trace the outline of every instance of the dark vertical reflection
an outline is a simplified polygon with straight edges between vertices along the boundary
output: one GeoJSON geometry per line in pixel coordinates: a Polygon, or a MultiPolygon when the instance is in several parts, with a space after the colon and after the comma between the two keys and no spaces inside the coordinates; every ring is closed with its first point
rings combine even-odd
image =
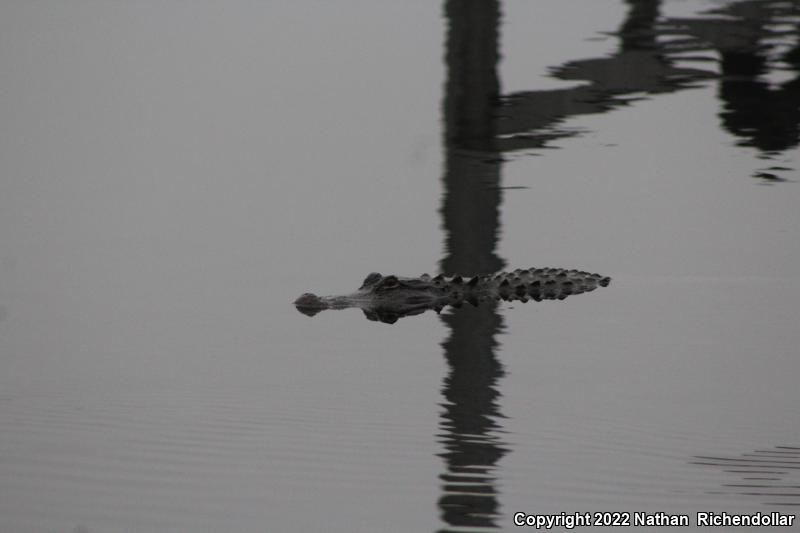
{"type": "MultiPolygon", "coordinates": [[[[729,3],[698,18],[663,18],[660,14],[660,0],[626,0],[628,10],[625,20],[616,34],[620,41],[620,47],[610,56],[572,60],[553,69],[553,75],[560,79],[581,82],[576,86],[563,89],[522,91],[500,96],[501,105],[496,107],[496,148],[501,151],[541,149],[554,139],[577,135],[576,131],[563,128],[561,124],[573,116],[604,113],[647,95],[674,92],[693,87],[706,80],[719,79],[719,89],[721,127],[738,138],[737,145],[756,148],[763,159],[771,159],[797,147],[800,141],[800,32],[797,28],[797,18],[800,14],[800,0],[746,0],[729,3]],[[772,83],[766,77],[778,73],[791,73],[788,81],[772,83]],[[715,56],[719,57],[720,75],[704,65],[715,61],[715,56]],[[776,46],[787,46],[791,49],[777,56],[776,46]],[[697,66],[683,66],[690,62],[697,66]]],[[[783,180],[774,173],[793,169],[773,166],[755,176],[776,181],[783,180]]]]}
{"type": "Polygon", "coordinates": [[[503,367],[494,352],[496,344],[494,337],[502,328],[502,322],[494,307],[483,307],[445,315],[443,319],[450,329],[450,337],[442,344],[450,371],[443,382],[444,409],[441,417],[439,438],[444,447],[443,458],[447,467],[441,475],[443,493],[438,502],[444,522],[454,528],[493,528],[500,511],[495,472],[498,463],[507,450],[501,438],[497,419],[502,417],[498,403],[500,394],[496,388],[498,380],[504,373],[503,367]]]}
{"type": "MultiPolygon", "coordinates": [[[[681,87],[698,71],[676,68],[663,58],[657,49],[654,26],[658,18],[659,0],[630,2],[629,13],[620,31],[622,44],[618,53],[609,58],[571,62],[561,69],[560,77],[591,81],[572,88],[501,95],[497,70],[500,11],[498,1],[470,0],[449,0],[444,4],[448,28],[446,44],[447,77],[443,107],[445,154],[443,216],[447,253],[441,262],[441,272],[467,274],[499,271],[505,264],[496,254],[501,196],[501,168],[505,151],[543,147],[549,140],[571,134],[554,128],[569,116],[604,112],[627,102],[623,95],[643,91],[654,92],[681,87]]],[[[446,471],[441,475],[443,494],[438,502],[444,522],[452,528],[495,528],[500,509],[495,473],[498,462],[508,450],[501,437],[498,381],[505,372],[494,352],[503,324],[495,304],[442,315],[451,332],[443,347],[450,371],[443,384],[444,408],[440,425],[446,471]]]]}
{"type": "MultiPolygon", "coordinates": [[[[495,272],[505,264],[495,253],[499,223],[498,210],[501,199],[500,178],[501,159],[495,147],[494,107],[499,91],[497,70],[499,9],[498,1],[476,0],[450,0],[444,5],[448,28],[446,46],[447,78],[443,105],[445,154],[443,215],[447,252],[441,263],[441,271],[447,273],[495,272]]],[[[450,336],[442,344],[449,369],[442,391],[444,399],[439,438],[444,448],[445,471],[441,475],[443,493],[438,502],[443,521],[451,528],[493,528],[500,509],[493,471],[506,450],[499,436],[497,420],[501,415],[498,404],[497,380],[503,375],[503,367],[495,355],[495,335],[502,329],[502,321],[494,304],[443,315],[443,319],[450,329],[450,336]]]]}
{"type": "MultiPolygon", "coordinates": [[[[683,40],[663,45],[667,51],[714,50],[719,56],[719,96],[721,107],[719,115],[721,126],[738,139],[737,145],[756,149],[762,159],[774,159],[781,154],[797,148],[800,140],[800,32],[796,20],[800,13],[800,2],[779,0],[746,0],[733,2],[704,14],[702,19],[669,19],[662,24],[662,33],[682,36],[683,40]],[[788,81],[773,83],[768,78],[778,73],[790,73],[788,81]],[[780,54],[776,53],[778,46],[788,46],[789,50],[780,54]]],[[[793,169],[777,166],[773,166],[757,172],[753,176],[769,181],[787,181],[779,173],[793,169]]]]}
{"type": "Polygon", "coordinates": [[[443,105],[445,154],[443,220],[446,237],[447,256],[441,263],[442,272],[467,274],[472,271],[493,272],[500,270],[504,263],[494,253],[499,223],[498,208],[501,200],[500,181],[500,161],[495,146],[494,110],[499,93],[499,83],[497,74],[499,6],[497,1],[462,0],[446,2],[445,13],[449,25],[446,44],[447,75],[443,105]]]}
{"type": "Polygon", "coordinates": [[[660,13],[660,0],[625,0],[629,10],[628,14],[619,31],[621,50],[655,50],[657,46],[656,35],[653,29],[660,13]]]}
{"type": "MultiPolygon", "coordinates": [[[[796,71],[795,77],[789,81],[772,86],[764,77],[770,73],[771,66],[767,56],[770,46],[764,42],[774,36],[769,27],[776,15],[773,10],[756,8],[747,18],[735,20],[736,41],[722,37],[718,39],[721,74],[719,93],[723,106],[720,116],[723,126],[733,134],[740,138],[739,145],[756,148],[767,158],[798,146],[800,139],[800,70],[797,60],[797,45],[782,58],[789,68],[796,71]]],[[[729,24],[717,24],[733,35],[734,31],[729,24]]]]}

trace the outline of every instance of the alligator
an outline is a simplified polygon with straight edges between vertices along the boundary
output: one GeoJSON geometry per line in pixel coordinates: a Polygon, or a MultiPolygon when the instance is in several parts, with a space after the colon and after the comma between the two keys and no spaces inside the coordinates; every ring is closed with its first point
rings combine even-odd
{"type": "Polygon", "coordinates": [[[611,278],[594,273],[558,268],[530,268],[492,274],[483,274],[466,277],[459,275],[448,276],[424,274],[416,278],[410,278],[370,273],[356,292],[345,296],[320,296],[310,293],[304,293],[293,303],[301,313],[312,316],[326,309],[360,308],[368,319],[392,324],[402,317],[419,314],[432,309],[438,313],[448,305],[458,309],[466,302],[476,306],[489,301],[521,301],[562,300],[571,295],[579,294],[610,285],[611,278]]]}

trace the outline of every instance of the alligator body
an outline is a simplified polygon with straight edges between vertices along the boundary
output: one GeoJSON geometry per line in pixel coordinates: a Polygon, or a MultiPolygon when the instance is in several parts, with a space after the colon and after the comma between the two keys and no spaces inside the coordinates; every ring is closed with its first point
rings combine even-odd
{"type": "Polygon", "coordinates": [[[419,314],[430,309],[440,312],[446,306],[460,307],[466,302],[476,306],[488,301],[522,301],[562,300],[571,295],[592,291],[599,286],[605,287],[611,282],[609,277],[576,270],[569,270],[558,268],[533,268],[487,275],[477,275],[469,278],[458,275],[450,276],[439,275],[434,277],[424,274],[417,278],[405,278],[392,275],[384,276],[378,273],[370,273],[356,293],[344,296],[320,296],[310,293],[303,294],[294,303],[299,311],[311,317],[325,309],[340,309],[356,307],[362,309],[368,319],[392,324],[402,317],[419,314]]]}

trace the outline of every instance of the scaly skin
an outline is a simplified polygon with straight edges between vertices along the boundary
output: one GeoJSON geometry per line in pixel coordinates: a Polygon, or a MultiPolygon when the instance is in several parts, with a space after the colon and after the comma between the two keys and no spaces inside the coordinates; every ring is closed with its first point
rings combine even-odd
{"type": "Polygon", "coordinates": [[[466,301],[476,306],[489,300],[521,301],[562,300],[571,295],[592,291],[599,286],[606,287],[611,278],[582,271],[556,268],[532,268],[489,275],[478,275],[471,278],[465,278],[459,275],[447,277],[440,275],[434,277],[424,274],[417,278],[405,278],[374,273],[368,275],[357,292],[346,296],[319,296],[306,292],[293,303],[301,313],[312,316],[325,309],[361,308],[368,319],[391,323],[402,317],[418,314],[430,309],[438,312],[446,306],[460,307],[466,301]]]}

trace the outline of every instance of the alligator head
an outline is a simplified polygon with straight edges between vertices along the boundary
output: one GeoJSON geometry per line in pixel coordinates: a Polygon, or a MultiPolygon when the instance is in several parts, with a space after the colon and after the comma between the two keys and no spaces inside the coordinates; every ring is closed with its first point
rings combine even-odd
{"type": "Polygon", "coordinates": [[[417,278],[406,278],[393,275],[384,276],[378,273],[370,273],[355,293],[342,296],[320,296],[310,293],[303,294],[293,303],[301,313],[312,316],[326,309],[360,308],[368,319],[392,324],[402,317],[419,314],[431,308],[438,312],[445,306],[460,307],[465,301],[476,306],[488,300],[521,301],[551,299],[562,300],[571,295],[592,291],[599,286],[608,286],[610,278],[581,271],[556,268],[532,269],[504,273],[474,276],[468,280],[458,275],[450,277],[423,275],[417,278]]]}
{"type": "Polygon", "coordinates": [[[324,309],[341,309],[353,307],[361,308],[368,319],[389,323],[394,323],[401,317],[418,314],[430,309],[440,309],[446,304],[439,302],[442,293],[428,275],[417,278],[404,278],[393,275],[384,276],[378,273],[371,273],[364,280],[356,293],[343,296],[318,296],[312,293],[304,293],[294,303],[300,312],[312,317],[324,309]]]}

